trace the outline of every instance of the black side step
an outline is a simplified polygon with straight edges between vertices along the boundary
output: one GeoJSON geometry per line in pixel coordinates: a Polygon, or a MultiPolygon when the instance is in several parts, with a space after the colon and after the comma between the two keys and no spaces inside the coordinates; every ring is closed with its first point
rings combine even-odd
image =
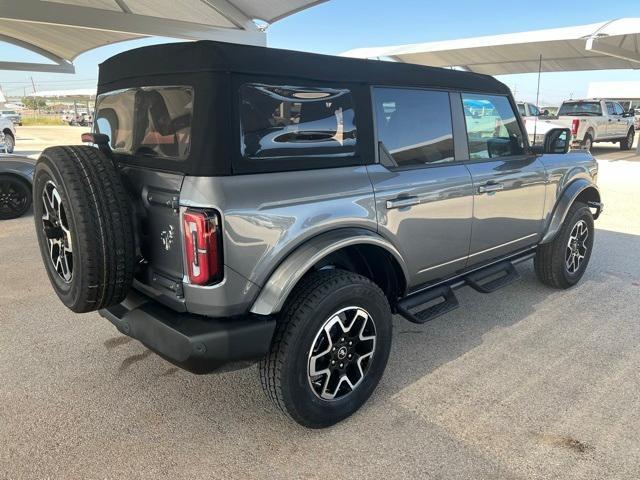
{"type": "Polygon", "coordinates": [[[477,291],[483,293],[491,293],[519,279],[520,275],[512,263],[507,261],[504,261],[486,268],[470,274],[465,277],[466,283],[477,291]],[[491,279],[483,283],[483,281],[490,278],[491,279]]]}
{"type": "Polygon", "coordinates": [[[397,310],[404,318],[413,323],[422,324],[459,307],[458,301],[451,287],[445,285],[413,295],[402,300],[396,305],[397,310]],[[426,306],[426,308],[419,309],[416,307],[426,306]]]}

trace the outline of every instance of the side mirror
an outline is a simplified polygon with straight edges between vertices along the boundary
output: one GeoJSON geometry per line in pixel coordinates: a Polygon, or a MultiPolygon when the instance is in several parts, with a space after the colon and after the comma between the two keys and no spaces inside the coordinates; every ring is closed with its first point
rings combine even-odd
{"type": "Polygon", "coordinates": [[[546,132],[543,143],[543,154],[566,154],[569,150],[570,146],[571,132],[569,128],[554,128],[546,132]]]}
{"type": "Polygon", "coordinates": [[[629,117],[635,116],[636,113],[634,108],[631,108],[626,112],[629,117]]]}

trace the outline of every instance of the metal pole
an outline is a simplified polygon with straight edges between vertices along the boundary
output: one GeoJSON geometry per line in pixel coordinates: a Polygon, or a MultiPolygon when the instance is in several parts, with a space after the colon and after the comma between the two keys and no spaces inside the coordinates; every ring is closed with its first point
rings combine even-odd
{"type": "MultiPolygon", "coordinates": [[[[540,83],[542,64],[542,54],[540,54],[539,59],[539,64],[537,84],[536,103],[536,108],[539,108],[539,99],[540,87],[540,83]]],[[[536,143],[537,127],[537,123],[540,117],[536,117],[534,122],[534,126],[533,145],[537,144],[536,143]]]]}

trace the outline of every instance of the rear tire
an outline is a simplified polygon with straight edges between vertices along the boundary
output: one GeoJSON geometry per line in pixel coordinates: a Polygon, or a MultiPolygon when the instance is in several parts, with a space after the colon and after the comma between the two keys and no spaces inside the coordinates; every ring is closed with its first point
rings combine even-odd
{"type": "Polygon", "coordinates": [[[635,131],[633,127],[629,129],[629,130],[626,137],[622,140],[620,142],[620,149],[625,151],[631,149],[633,145],[635,135],[635,131]]]}
{"type": "Polygon", "coordinates": [[[561,229],[553,240],[549,243],[539,245],[534,262],[535,271],[539,280],[545,284],[558,289],[566,289],[576,284],[582,277],[588,264],[593,246],[594,238],[594,223],[592,214],[588,206],[581,202],[575,202],[570,208],[561,229]]]}
{"type": "Polygon", "coordinates": [[[111,160],[95,148],[84,146],[47,147],[38,160],[35,168],[33,194],[35,227],[43,261],[53,288],[60,299],[67,307],[76,312],[89,312],[113,305],[123,300],[132,284],[135,265],[135,247],[130,202],[117,171],[111,160]]]}
{"type": "Polygon", "coordinates": [[[584,138],[582,142],[582,149],[589,151],[591,151],[591,149],[593,145],[593,138],[591,134],[587,133],[584,138]]]}
{"type": "Polygon", "coordinates": [[[392,327],[390,307],[387,299],[379,287],[365,277],[342,270],[329,269],[311,273],[295,288],[280,313],[270,352],[259,364],[261,382],[266,395],[288,416],[305,427],[322,428],[330,426],[350,416],[365,403],[380,381],[386,365],[391,345],[392,327]]]}

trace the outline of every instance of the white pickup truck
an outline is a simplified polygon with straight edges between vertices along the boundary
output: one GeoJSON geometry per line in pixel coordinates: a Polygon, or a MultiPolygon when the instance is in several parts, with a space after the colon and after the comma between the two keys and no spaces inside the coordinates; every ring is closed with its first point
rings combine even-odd
{"type": "Polygon", "coordinates": [[[572,137],[572,146],[590,150],[594,142],[619,142],[621,150],[628,150],[632,148],[635,134],[634,123],[634,111],[625,112],[622,106],[617,102],[604,99],[589,99],[587,100],[570,100],[563,102],[558,112],[558,118],[553,121],[563,127],[571,129],[572,137]]]}
{"type": "Polygon", "coordinates": [[[16,130],[13,121],[7,118],[0,117],[0,153],[13,153],[15,145],[16,130]]]}
{"type": "Polygon", "coordinates": [[[517,105],[518,111],[523,119],[529,140],[529,144],[542,144],[545,136],[548,131],[554,128],[565,128],[564,126],[557,123],[554,119],[550,119],[549,110],[542,110],[533,104],[526,102],[518,102],[517,105]]]}

